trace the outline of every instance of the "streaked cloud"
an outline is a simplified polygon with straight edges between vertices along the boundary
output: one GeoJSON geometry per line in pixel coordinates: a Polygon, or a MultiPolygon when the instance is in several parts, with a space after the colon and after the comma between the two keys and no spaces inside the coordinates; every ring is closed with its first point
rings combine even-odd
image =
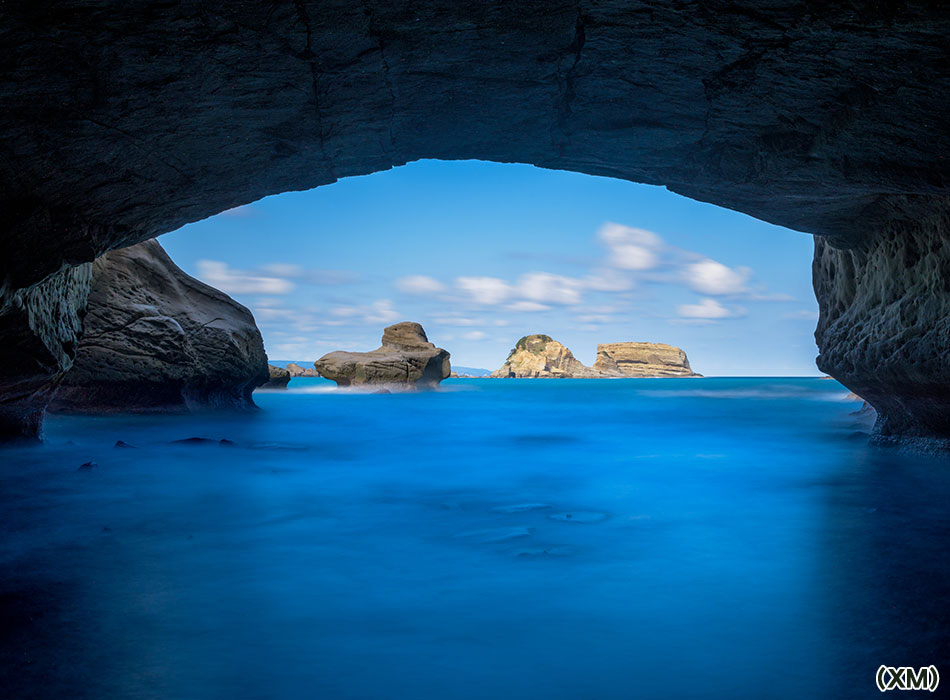
{"type": "Polygon", "coordinates": [[[685,304],[677,307],[677,312],[680,317],[690,319],[707,319],[705,320],[732,318],[741,315],[737,310],[732,310],[726,307],[717,300],[709,298],[705,298],[696,304],[685,304]]]}
{"type": "Polygon", "coordinates": [[[283,295],[291,293],[294,289],[294,284],[285,278],[260,274],[233,269],[225,262],[213,260],[199,260],[197,264],[199,278],[208,284],[228,294],[248,294],[283,295]]]}
{"type": "Polygon", "coordinates": [[[443,283],[432,277],[424,275],[412,275],[403,277],[397,278],[395,282],[395,287],[400,291],[409,294],[421,296],[435,294],[445,291],[446,287],[443,283]]]}

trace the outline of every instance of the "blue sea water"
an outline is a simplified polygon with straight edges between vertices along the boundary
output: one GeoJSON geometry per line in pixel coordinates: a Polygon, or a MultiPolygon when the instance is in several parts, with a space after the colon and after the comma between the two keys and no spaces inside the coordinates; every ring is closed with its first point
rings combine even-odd
{"type": "Polygon", "coordinates": [[[867,445],[868,422],[838,383],[818,379],[740,379],[685,380],[448,380],[438,392],[382,395],[334,391],[323,379],[294,379],[286,392],[257,393],[260,412],[223,416],[51,417],[45,446],[0,450],[0,698],[129,698],[241,700],[245,698],[447,699],[492,698],[865,698],[879,696],[873,680],[878,665],[938,665],[950,687],[950,566],[944,552],[950,525],[950,462],[867,445]],[[231,440],[234,444],[171,444],[189,437],[231,440]]]}

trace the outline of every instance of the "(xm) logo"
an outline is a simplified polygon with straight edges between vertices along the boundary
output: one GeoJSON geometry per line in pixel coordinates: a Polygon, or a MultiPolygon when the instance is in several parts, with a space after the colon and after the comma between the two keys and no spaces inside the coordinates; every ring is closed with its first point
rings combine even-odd
{"type": "Polygon", "coordinates": [[[893,690],[928,690],[933,693],[939,685],[939,673],[934,665],[915,669],[911,667],[892,667],[881,665],[878,669],[875,677],[877,688],[882,692],[893,690]]]}

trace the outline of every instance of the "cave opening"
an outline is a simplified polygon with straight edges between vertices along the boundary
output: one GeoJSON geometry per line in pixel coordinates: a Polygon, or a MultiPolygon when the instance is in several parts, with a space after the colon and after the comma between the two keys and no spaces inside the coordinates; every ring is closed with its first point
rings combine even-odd
{"type": "Polygon", "coordinates": [[[648,185],[524,165],[473,161],[418,161],[402,167],[305,191],[273,196],[238,207],[160,237],[163,247],[186,272],[230,295],[250,309],[262,331],[271,362],[311,367],[315,359],[334,350],[371,349],[385,326],[405,319],[421,322],[431,339],[452,352],[452,363],[467,369],[497,369],[520,336],[544,332],[566,345],[587,366],[594,364],[597,344],[627,341],[663,342],[685,349],[695,368],[709,376],[815,376],[813,328],[818,316],[810,281],[811,237],[648,185]]]}

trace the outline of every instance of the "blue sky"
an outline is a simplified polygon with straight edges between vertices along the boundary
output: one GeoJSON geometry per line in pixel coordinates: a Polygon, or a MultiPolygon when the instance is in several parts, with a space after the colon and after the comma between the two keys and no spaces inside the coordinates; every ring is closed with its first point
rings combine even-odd
{"type": "Polygon", "coordinates": [[[303,192],[282,193],[189,225],[159,239],[174,260],[187,272],[233,296],[254,312],[272,360],[311,360],[335,349],[367,350],[377,348],[383,326],[402,320],[420,321],[433,342],[451,351],[453,364],[495,369],[521,335],[545,332],[569,347],[581,362],[593,363],[597,342],[661,341],[683,347],[696,371],[709,375],[817,375],[813,335],[818,310],[810,283],[811,237],[670,193],[662,188],[523,165],[479,162],[418,161],[407,166],[303,192]]]}

